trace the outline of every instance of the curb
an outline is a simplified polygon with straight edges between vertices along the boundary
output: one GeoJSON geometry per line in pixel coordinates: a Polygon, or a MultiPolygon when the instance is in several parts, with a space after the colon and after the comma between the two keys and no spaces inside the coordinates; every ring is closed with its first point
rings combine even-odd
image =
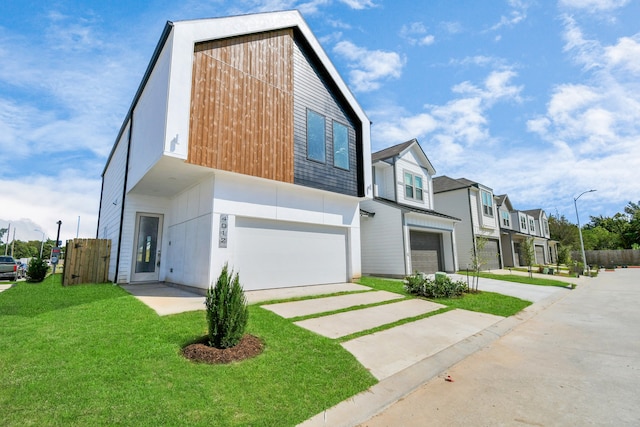
{"type": "Polygon", "coordinates": [[[506,318],[479,332],[381,381],[370,388],[316,415],[300,424],[299,427],[322,427],[326,426],[339,427],[350,427],[363,423],[426,383],[435,378],[454,365],[478,351],[486,347],[515,328],[568,295],[570,290],[557,292],[536,303],[529,306],[516,315],[506,318]]]}

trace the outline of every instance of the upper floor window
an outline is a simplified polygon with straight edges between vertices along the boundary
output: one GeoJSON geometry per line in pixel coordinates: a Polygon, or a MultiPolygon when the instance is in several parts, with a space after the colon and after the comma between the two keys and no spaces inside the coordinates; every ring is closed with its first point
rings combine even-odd
{"type": "Polygon", "coordinates": [[[325,117],[311,110],[307,110],[307,156],[309,159],[324,163],[326,162],[325,125],[325,117]]]}
{"type": "Polygon", "coordinates": [[[418,200],[422,201],[424,197],[423,194],[423,182],[422,177],[418,175],[414,175],[409,172],[404,172],[405,198],[418,200]]]}
{"type": "Polygon", "coordinates": [[[543,224],[544,230],[545,235],[549,235],[549,231],[548,222],[547,220],[543,220],[543,224]]]}
{"type": "Polygon", "coordinates": [[[492,197],[490,193],[483,191],[481,192],[482,198],[483,212],[484,214],[489,216],[493,216],[493,208],[492,197]]]}
{"type": "Polygon", "coordinates": [[[533,219],[531,219],[529,220],[530,230],[531,232],[535,233],[535,224],[533,219]]]}
{"type": "Polygon", "coordinates": [[[333,139],[334,161],[334,166],[348,170],[349,168],[349,140],[348,127],[338,122],[334,121],[333,124],[333,139]]]}
{"type": "Polygon", "coordinates": [[[526,218],[523,216],[520,217],[520,223],[522,231],[527,229],[526,218]]]}
{"type": "Polygon", "coordinates": [[[502,211],[502,222],[503,226],[508,227],[510,226],[510,217],[509,212],[502,211]]]}

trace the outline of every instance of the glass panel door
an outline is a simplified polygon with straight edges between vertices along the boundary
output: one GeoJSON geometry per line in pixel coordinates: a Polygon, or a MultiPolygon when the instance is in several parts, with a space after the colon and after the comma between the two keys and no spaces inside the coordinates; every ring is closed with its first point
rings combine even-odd
{"type": "Polygon", "coordinates": [[[134,268],[131,281],[157,281],[159,278],[160,256],[160,243],[162,224],[162,217],[159,215],[145,214],[138,214],[136,224],[136,236],[134,254],[134,268]]]}

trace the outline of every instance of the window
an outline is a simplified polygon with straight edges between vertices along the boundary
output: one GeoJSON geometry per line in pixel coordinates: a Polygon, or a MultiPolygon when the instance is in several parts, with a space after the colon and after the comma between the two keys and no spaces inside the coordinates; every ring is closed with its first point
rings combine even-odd
{"type": "Polygon", "coordinates": [[[333,123],[333,139],[334,161],[334,166],[348,170],[349,168],[349,139],[348,128],[344,125],[335,121],[333,123]]]}
{"type": "Polygon", "coordinates": [[[490,193],[483,191],[481,193],[482,197],[483,211],[484,214],[489,216],[493,216],[492,197],[490,193]]]}
{"type": "Polygon", "coordinates": [[[405,198],[419,200],[417,201],[422,201],[424,197],[423,192],[423,181],[421,176],[411,174],[410,172],[404,172],[405,198]]]}
{"type": "Polygon", "coordinates": [[[549,235],[548,221],[547,220],[543,220],[543,224],[545,236],[548,235],[549,235]]]}
{"type": "Polygon", "coordinates": [[[508,227],[510,226],[510,216],[508,212],[503,211],[501,212],[502,216],[502,220],[503,226],[508,227]]]}
{"type": "Polygon", "coordinates": [[[309,159],[324,163],[326,162],[325,135],[325,117],[308,109],[307,111],[307,156],[309,159]]]}
{"type": "Polygon", "coordinates": [[[413,175],[412,174],[405,172],[404,176],[405,192],[405,197],[407,198],[411,198],[411,200],[414,196],[413,177],[413,175]]]}
{"type": "Polygon", "coordinates": [[[520,223],[522,231],[527,229],[526,218],[524,216],[520,216],[520,223]]]}
{"type": "Polygon", "coordinates": [[[530,227],[530,231],[534,233],[535,233],[535,224],[533,219],[530,219],[529,221],[530,227]]]}

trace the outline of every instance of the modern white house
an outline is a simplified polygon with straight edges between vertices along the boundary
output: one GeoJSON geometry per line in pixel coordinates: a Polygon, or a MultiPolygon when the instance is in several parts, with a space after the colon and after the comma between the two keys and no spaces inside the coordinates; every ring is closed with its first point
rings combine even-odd
{"type": "Polygon", "coordinates": [[[501,244],[502,244],[504,267],[510,267],[527,266],[523,254],[523,246],[529,238],[533,239],[534,256],[533,263],[543,265],[554,263],[557,259],[557,250],[555,242],[551,241],[547,216],[543,209],[537,209],[521,211],[514,209],[508,196],[507,194],[496,196],[496,205],[500,214],[501,244]]]}
{"type": "Polygon", "coordinates": [[[372,160],[374,187],[374,199],[361,202],[361,214],[362,274],[395,277],[403,277],[417,272],[432,273],[439,271],[453,272],[457,270],[456,239],[456,224],[460,221],[455,215],[448,215],[435,210],[432,176],[437,173],[416,139],[408,141],[377,152],[372,155],[372,160]]]}
{"type": "Polygon", "coordinates": [[[298,11],[287,11],[167,23],[121,128],[103,172],[97,237],[113,240],[108,277],[115,283],[167,282],[206,290],[227,262],[238,274],[245,290],[347,282],[362,275],[359,202],[373,197],[369,120],[298,11]]]}
{"type": "Polygon", "coordinates": [[[481,269],[498,269],[503,267],[500,234],[499,213],[495,205],[493,190],[485,185],[464,178],[454,179],[447,176],[433,177],[433,185],[434,199],[439,211],[458,217],[462,220],[456,227],[456,245],[459,269],[473,268],[474,259],[482,260],[481,269]]]}

